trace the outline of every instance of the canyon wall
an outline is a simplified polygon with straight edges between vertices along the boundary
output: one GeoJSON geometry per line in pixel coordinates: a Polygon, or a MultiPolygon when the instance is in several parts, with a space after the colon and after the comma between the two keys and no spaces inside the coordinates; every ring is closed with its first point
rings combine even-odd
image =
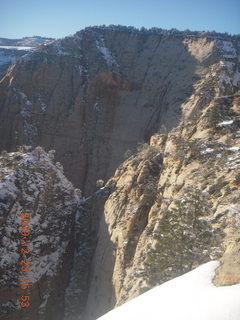
{"type": "Polygon", "coordinates": [[[0,183],[0,223],[1,239],[0,254],[1,258],[0,265],[1,278],[0,283],[0,311],[1,319],[5,320],[16,319],[36,320],[53,319],[57,320],[63,318],[64,308],[65,290],[68,285],[74,257],[75,216],[77,211],[77,203],[79,199],[72,185],[64,176],[62,167],[59,163],[53,164],[53,152],[45,153],[42,148],[38,147],[34,150],[22,149],[17,152],[9,153],[2,152],[0,159],[1,170],[0,183]],[[22,296],[29,296],[21,301],[22,296]]]}
{"type": "Polygon", "coordinates": [[[230,285],[240,282],[239,249],[240,230],[239,219],[240,199],[239,184],[240,152],[240,118],[239,47],[228,43],[228,52],[225,52],[226,42],[220,56],[220,61],[209,66],[204,78],[194,83],[194,92],[182,105],[182,117],[179,125],[169,132],[163,130],[151,137],[150,144],[143,144],[136,155],[131,156],[119,166],[115,174],[107,183],[106,187],[112,186],[114,191],[105,203],[99,230],[98,243],[93,260],[91,282],[85,314],[83,320],[92,320],[153,287],[184,273],[207,261],[219,259],[222,263],[215,281],[215,285],[230,285]]]}
{"type": "Polygon", "coordinates": [[[10,69],[1,82],[0,87],[1,137],[0,148],[9,151],[14,151],[18,145],[42,145],[45,149],[56,149],[56,159],[63,164],[67,177],[86,194],[90,194],[95,188],[95,180],[109,178],[124,158],[124,153],[129,149],[133,149],[138,142],[145,141],[163,125],[169,130],[176,126],[181,116],[181,106],[194,90],[194,84],[205,75],[210,65],[218,61],[216,40],[204,38],[187,38],[119,31],[101,28],[89,28],[69,37],[49,44],[28,55],[10,69]]]}
{"type": "MultiPolygon", "coordinates": [[[[69,185],[71,195],[75,195],[63,211],[72,212],[62,220],[69,222],[68,236],[70,265],[60,263],[60,270],[66,270],[60,290],[60,300],[56,300],[55,280],[49,284],[54,290],[44,304],[43,319],[48,320],[57,316],[66,320],[93,320],[115,307],[153,287],[177,276],[205,262],[216,259],[222,262],[215,280],[216,285],[240,283],[239,264],[239,227],[240,103],[239,42],[230,39],[224,40],[212,37],[178,36],[130,31],[114,28],[95,27],[83,30],[70,37],[44,45],[11,67],[0,82],[0,149],[14,152],[19,145],[43,146],[47,150],[56,149],[56,160],[61,162],[67,177],[76,186],[81,188],[85,197],[73,205],[76,194],[80,197],[81,192],[69,185]],[[98,191],[95,184],[98,178],[106,181],[98,191]],[[58,314],[51,313],[58,303],[63,302],[58,314]]],[[[62,191],[51,189],[46,175],[46,186],[50,191],[53,210],[55,216],[54,197],[62,197],[62,191]]],[[[3,150],[3,167],[16,156],[12,153],[7,156],[3,150]]],[[[49,166],[49,160],[43,151],[35,151],[34,157],[43,158],[49,166]]],[[[62,167],[57,163],[52,175],[59,176],[62,167]]],[[[33,198],[30,209],[38,208],[38,199],[33,198]]],[[[27,156],[20,153],[18,160],[22,166],[27,156]]],[[[44,218],[47,211],[45,207],[38,212],[44,218]]],[[[65,238],[59,235],[60,244],[65,238]]]]}

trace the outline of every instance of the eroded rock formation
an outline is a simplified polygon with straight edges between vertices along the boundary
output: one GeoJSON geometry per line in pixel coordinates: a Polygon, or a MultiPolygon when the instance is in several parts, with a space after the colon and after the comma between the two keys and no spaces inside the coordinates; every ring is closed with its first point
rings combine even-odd
{"type": "Polygon", "coordinates": [[[151,136],[150,145],[145,144],[137,155],[132,156],[121,165],[106,185],[115,185],[115,190],[108,199],[105,205],[99,231],[99,238],[93,265],[93,273],[85,315],[87,319],[95,319],[102,314],[149,289],[155,285],[173,278],[207,261],[219,259],[222,263],[215,281],[216,285],[227,285],[240,282],[239,250],[239,204],[240,118],[240,104],[238,72],[239,61],[232,46],[232,55],[224,53],[221,61],[210,66],[204,78],[194,85],[194,92],[182,106],[182,119],[179,125],[168,133],[164,130],[158,134],[151,136]]]}
{"type": "MultiPolygon", "coordinates": [[[[13,151],[21,144],[39,145],[56,150],[56,159],[61,161],[67,176],[75,185],[80,187],[86,197],[80,201],[74,225],[75,249],[71,249],[72,265],[68,268],[69,276],[61,289],[65,288],[65,320],[93,320],[106,312],[158,284],[175,277],[205,262],[216,259],[222,262],[215,280],[216,285],[228,285],[240,282],[239,265],[239,197],[240,103],[239,42],[205,37],[164,36],[164,35],[104,28],[87,28],[73,36],[42,47],[22,60],[10,69],[0,83],[1,142],[0,148],[13,151]],[[108,182],[96,193],[96,180],[109,178],[108,182]],[[139,147],[137,152],[122,163],[124,158],[142,141],[148,142],[139,147]]],[[[43,320],[52,320],[52,314],[46,309],[43,320]]]]}
{"type": "Polygon", "coordinates": [[[90,28],[79,32],[74,36],[57,41],[45,46],[27,56],[9,70],[1,82],[0,88],[1,122],[1,149],[12,151],[19,145],[31,144],[44,146],[46,150],[55,149],[57,159],[63,164],[67,177],[86,194],[90,194],[94,189],[96,180],[109,178],[123,159],[126,150],[134,148],[139,141],[145,141],[163,125],[169,130],[176,126],[181,116],[181,106],[191,95],[194,90],[194,84],[200,79],[204,78],[210,66],[219,61],[217,45],[217,40],[205,38],[188,38],[119,31],[101,28],[90,28]]]}
{"type": "Polygon", "coordinates": [[[42,148],[38,147],[31,152],[23,149],[17,152],[7,154],[3,152],[1,158],[1,181],[0,185],[1,215],[1,244],[0,253],[1,287],[0,292],[1,308],[1,319],[7,320],[12,319],[24,319],[29,320],[36,319],[61,319],[64,311],[64,291],[69,281],[71,268],[73,263],[75,226],[74,225],[78,198],[75,194],[73,186],[63,175],[61,166],[58,162],[55,166],[52,161],[53,153],[46,154],[42,148]],[[20,306],[22,295],[30,297],[30,306],[20,306]],[[20,288],[26,284],[30,284],[29,288],[20,288]]]}

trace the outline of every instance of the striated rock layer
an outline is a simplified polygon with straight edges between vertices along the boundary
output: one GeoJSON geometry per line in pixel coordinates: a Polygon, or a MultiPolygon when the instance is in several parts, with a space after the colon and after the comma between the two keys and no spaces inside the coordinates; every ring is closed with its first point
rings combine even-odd
{"type": "Polygon", "coordinates": [[[182,118],[180,124],[168,133],[164,130],[152,136],[149,144],[143,144],[136,155],[132,156],[119,166],[115,174],[106,185],[115,189],[106,202],[99,231],[98,242],[92,267],[91,285],[84,320],[95,319],[104,313],[156,285],[178,276],[207,261],[218,259],[222,262],[215,280],[215,285],[232,285],[240,282],[239,246],[240,234],[239,214],[240,210],[240,113],[239,58],[233,44],[228,44],[228,50],[233,53],[222,51],[222,60],[209,67],[204,79],[197,81],[194,85],[194,92],[182,105],[182,118]]]}
{"type": "MultiPolygon", "coordinates": [[[[239,249],[239,199],[240,103],[239,42],[205,37],[164,35],[145,32],[126,31],[120,28],[87,28],[74,36],[59,40],[38,49],[10,68],[0,83],[0,148],[14,151],[18,145],[39,145],[56,150],[56,157],[64,166],[67,177],[89,197],[78,202],[79,210],[73,223],[74,208],[71,201],[64,208],[69,214],[64,214],[65,228],[58,228],[62,215],[53,214],[54,224],[54,239],[59,239],[58,248],[66,240],[63,234],[66,226],[69,247],[74,233],[74,247],[70,247],[68,252],[72,260],[71,266],[64,262],[56,265],[65,272],[58,296],[55,281],[50,280],[50,286],[53,290],[49,304],[41,300],[43,319],[53,320],[56,315],[65,320],[93,320],[108,311],[154,286],[186,272],[207,261],[217,259],[222,262],[215,280],[216,285],[229,285],[240,282],[239,249]],[[102,188],[93,194],[96,179],[110,179],[102,188]],[[135,155],[130,156],[131,152],[140,141],[151,141],[141,145],[135,155]],[[129,158],[121,164],[125,155],[129,158]]],[[[49,190],[49,207],[56,197],[63,207],[64,191],[54,189],[47,175],[43,180],[49,190]]],[[[31,202],[30,211],[39,206],[37,198],[31,202]]],[[[61,165],[53,169],[53,177],[58,176],[61,165]]],[[[47,210],[45,206],[38,217],[45,217],[47,210]]],[[[34,312],[39,312],[40,303],[36,298],[36,308],[34,312]]],[[[41,152],[35,151],[35,157],[41,157],[41,152]]],[[[73,194],[72,185],[66,194],[73,194]]],[[[7,208],[5,215],[14,213],[7,208]]],[[[58,279],[63,275],[60,270],[57,275],[58,279]]],[[[49,165],[46,155],[43,160],[49,165]]],[[[14,243],[14,235],[9,243],[14,243]]],[[[3,228],[9,225],[4,222],[3,228]]]]}
{"type": "Polygon", "coordinates": [[[163,125],[169,130],[176,126],[182,113],[181,106],[193,93],[195,83],[204,78],[209,67],[220,60],[221,47],[224,41],[208,38],[167,36],[141,32],[130,32],[115,28],[88,28],[70,37],[43,46],[35,52],[29,54],[10,69],[0,83],[0,121],[1,135],[0,148],[13,152],[18,145],[39,145],[56,150],[56,158],[63,164],[67,177],[87,195],[95,189],[95,180],[109,178],[120,163],[126,150],[134,148],[139,141],[145,141],[163,125]]]}

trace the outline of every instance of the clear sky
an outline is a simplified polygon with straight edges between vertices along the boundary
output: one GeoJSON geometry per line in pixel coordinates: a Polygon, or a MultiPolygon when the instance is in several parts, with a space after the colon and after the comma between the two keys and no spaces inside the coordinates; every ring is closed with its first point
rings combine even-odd
{"type": "Polygon", "coordinates": [[[187,29],[203,31],[214,30],[220,32],[228,32],[233,34],[240,33],[240,0],[10,0],[0,0],[0,37],[15,38],[36,35],[58,38],[73,34],[86,26],[117,24],[139,27],[143,26],[147,28],[158,27],[167,29],[174,28],[181,30],[187,29]]]}

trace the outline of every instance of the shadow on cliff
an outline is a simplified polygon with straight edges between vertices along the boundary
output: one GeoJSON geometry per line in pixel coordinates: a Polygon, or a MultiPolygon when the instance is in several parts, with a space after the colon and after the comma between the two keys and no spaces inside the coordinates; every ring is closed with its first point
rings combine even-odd
{"type": "MultiPolygon", "coordinates": [[[[118,71],[113,71],[97,48],[94,40],[86,37],[82,42],[81,74],[78,67],[80,62],[73,56],[54,56],[47,52],[37,52],[32,54],[30,58],[18,62],[16,66],[10,70],[0,85],[0,121],[1,149],[14,150],[20,145],[26,144],[41,145],[47,150],[56,149],[56,160],[63,164],[66,176],[78,187],[82,189],[85,195],[89,195],[94,191],[95,181],[99,179],[105,180],[112,176],[117,167],[123,160],[125,151],[134,148],[138,142],[146,141],[164,125],[169,130],[178,125],[182,113],[181,106],[191,95],[194,91],[194,85],[199,78],[196,69],[207,67],[206,61],[202,62],[197,60],[190,52],[182,38],[164,37],[159,35],[137,34],[133,37],[128,33],[114,32],[114,42],[111,33],[106,30],[103,35],[106,43],[106,47],[111,48],[112,55],[117,59],[118,71]],[[97,62],[93,63],[86,63],[90,58],[97,62]]],[[[79,50],[74,39],[72,43],[72,50],[79,50]]],[[[198,43],[196,39],[190,41],[198,43]]],[[[198,48],[201,52],[201,43],[198,48]]]]}
{"type": "Polygon", "coordinates": [[[101,236],[102,242],[98,242],[94,257],[92,263],[92,268],[90,276],[90,289],[89,289],[87,302],[85,310],[81,319],[84,320],[94,320],[110,310],[110,309],[114,308],[115,302],[114,289],[112,281],[112,277],[114,266],[115,261],[114,252],[115,252],[114,247],[109,235],[107,223],[105,221],[104,217],[102,217],[99,228],[99,237],[101,236]],[[99,272],[102,276],[98,277],[99,272]]]}

